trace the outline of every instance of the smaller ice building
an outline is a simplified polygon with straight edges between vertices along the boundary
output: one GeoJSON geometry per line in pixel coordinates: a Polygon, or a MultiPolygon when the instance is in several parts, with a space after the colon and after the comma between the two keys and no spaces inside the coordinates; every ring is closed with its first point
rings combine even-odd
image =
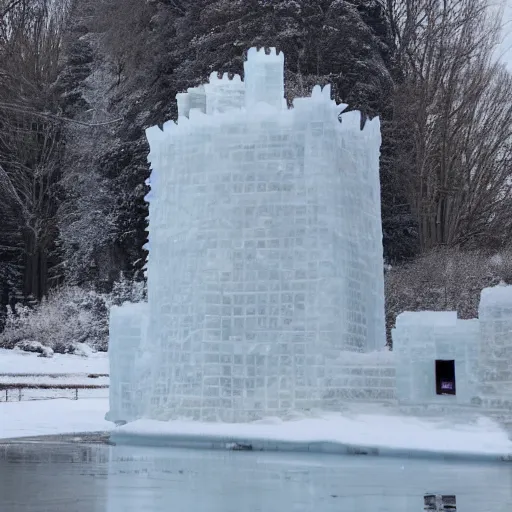
{"type": "Polygon", "coordinates": [[[460,409],[482,411],[510,419],[512,412],[512,286],[500,285],[482,290],[478,319],[462,320],[457,318],[457,312],[404,312],[397,317],[396,326],[392,333],[396,372],[396,396],[398,404],[405,406],[423,406],[456,411],[460,409]]]}
{"type": "Polygon", "coordinates": [[[480,341],[480,323],[478,319],[466,320],[457,319],[457,312],[404,312],[397,317],[396,326],[393,332],[393,350],[395,355],[396,375],[396,391],[399,402],[404,405],[435,404],[446,405],[448,396],[451,404],[470,405],[479,392],[478,385],[478,365],[480,341]]]}

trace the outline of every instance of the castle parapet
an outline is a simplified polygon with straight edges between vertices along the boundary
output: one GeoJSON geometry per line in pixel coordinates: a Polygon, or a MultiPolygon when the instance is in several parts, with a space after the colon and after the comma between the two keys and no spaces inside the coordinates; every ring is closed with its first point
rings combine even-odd
{"type": "Polygon", "coordinates": [[[226,72],[219,78],[217,72],[210,74],[209,83],[204,86],[206,94],[206,113],[209,115],[216,113],[222,113],[230,110],[243,108],[245,102],[245,86],[238,74],[235,74],[231,80],[226,72]]]}

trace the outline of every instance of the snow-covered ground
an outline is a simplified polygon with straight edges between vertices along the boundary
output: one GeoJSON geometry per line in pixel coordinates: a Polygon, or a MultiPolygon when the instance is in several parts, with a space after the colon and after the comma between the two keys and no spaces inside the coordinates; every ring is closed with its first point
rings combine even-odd
{"type": "Polygon", "coordinates": [[[78,400],[62,399],[0,403],[0,439],[74,433],[106,431],[112,428],[113,424],[106,421],[104,417],[108,409],[108,398],[94,399],[83,398],[78,400]]]}
{"type": "MultiPolygon", "coordinates": [[[[105,421],[104,416],[108,409],[108,389],[78,389],[78,400],[73,400],[76,396],[76,389],[22,389],[20,398],[18,389],[8,389],[7,394],[7,404],[5,390],[0,391],[0,438],[7,438],[108,430],[112,427],[112,423],[105,421]]],[[[88,378],[86,374],[109,374],[108,354],[104,353],[91,353],[88,357],[56,354],[51,358],[43,358],[33,353],[0,349],[0,384],[71,385],[105,385],[109,383],[108,377],[88,378]],[[12,374],[23,374],[16,377],[12,374]]]]}
{"type": "Polygon", "coordinates": [[[54,354],[53,358],[48,358],[38,357],[37,354],[15,350],[0,349],[0,374],[13,373],[17,373],[26,374],[30,373],[39,374],[47,374],[64,373],[69,374],[84,373],[109,374],[109,362],[107,353],[92,353],[85,357],[73,355],[54,354]]]}

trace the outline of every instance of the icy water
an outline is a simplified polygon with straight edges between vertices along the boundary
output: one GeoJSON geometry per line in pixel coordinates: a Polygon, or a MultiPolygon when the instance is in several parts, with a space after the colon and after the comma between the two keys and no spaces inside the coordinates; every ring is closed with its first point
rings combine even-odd
{"type": "Polygon", "coordinates": [[[288,454],[117,447],[98,445],[24,443],[20,444],[0,445],[0,512],[7,512],[225,512],[424,512],[425,494],[455,495],[457,512],[510,512],[512,508],[512,465],[504,464],[480,465],[377,458],[362,456],[345,457],[332,455],[288,454]]]}

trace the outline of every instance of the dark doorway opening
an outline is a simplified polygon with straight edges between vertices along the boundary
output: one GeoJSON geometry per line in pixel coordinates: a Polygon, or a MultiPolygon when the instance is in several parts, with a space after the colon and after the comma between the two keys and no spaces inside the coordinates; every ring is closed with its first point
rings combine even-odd
{"type": "Polygon", "coordinates": [[[455,365],[455,360],[435,360],[436,382],[436,393],[439,395],[456,395],[455,365]]]}

